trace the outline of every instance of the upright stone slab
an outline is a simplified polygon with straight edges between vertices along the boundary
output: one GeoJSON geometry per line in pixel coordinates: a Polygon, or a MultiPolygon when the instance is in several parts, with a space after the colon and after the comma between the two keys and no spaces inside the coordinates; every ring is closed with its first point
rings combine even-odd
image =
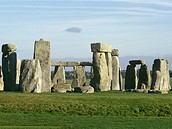
{"type": "Polygon", "coordinates": [[[20,89],[19,85],[20,81],[20,72],[21,62],[18,58],[17,60],[16,71],[16,82],[15,91],[19,91],[20,89]]]}
{"type": "Polygon", "coordinates": [[[0,65],[0,91],[3,91],[4,89],[4,84],[2,71],[2,67],[0,65]]]}
{"type": "Polygon", "coordinates": [[[38,40],[40,41],[35,41],[34,54],[34,59],[39,59],[42,71],[42,92],[51,92],[51,69],[50,54],[50,42],[46,41],[45,41],[42,39],[38,40]]]}
{"type": "Polygon", "coordinates": [[[23,92],[30,93],[32,92],[37,93],[41,93],[42,87],[42,72],[40,64],[38,59],[34,59],[36,60],[23,60],[21,64],[21,70],[20,83],[21,91],[23,92]]]}
{"type": "Polygon", "coordinates": [[[119,80],[120,90],[124,90],[125,88],[123,86],[123,79],[121,71],[121,66],[119,69],[119,80]]]}
{"type": "Polygon", "coordinates": [[[75,87],[86,86],[86,80],[85,67],[83,66],[74,66],[74,79],[72,83],[72,87],[75,87]]]}
{"type": "Polygon", "coordinates": [[[94,77],[91,80],[90,85],[94,87],[95,90],[105,91],[109,91],[111,86],[111,81],[112,75],[111,73],[112,69],[111,60],[112,60],[110,55],[112,50],[112,46],[108,44],[98,43],[92,43],[91,46],[91,50],[93,53],[93,73],[94,77]]]}
{"type": "Polygon", "coordinates": [[[151,80],[150,71],[147,65],[146,64],[142,64],[140,69],[139,72],[139,78],[138,85],[138,89],[144,89],[142,87],[144,83],[146,89],[149,90],[150,90],[151,86],[151,80]]]}
{"type": "Polygon", "coordinates": [[[16,51],[16,46],[13,44],[3,44],[2,47],[2,53],[3,51],[2,58],[2,70],[3,74],[4,86],[4,90],[7,91],[13,91],[15,90],[16,82],[16,71],[17,59],[17,55],[15,51],[16,51]]]}
{"type": "Polygon", "coordinates": [[[111,89],[114,90],[121,90],[120,85],[120,72],[119,59],[118,54],[119,56],[118,51],[118,49],[113,49],[112,52],[112,84],[111,89]]]}
{"type": "Polygon", "coordinates": [[[168,61],[163,59],[156,59],[154,60],[152,75],[152,83],[151,88],[154,90],[169,91],[171,88],[170,84],[169,71],[168,61]]]}
{"type": "Polygon", "coordinates": [[[64,66],[55,66],[54,74],[53,79],[53,84],[59,84],[66,83],[65,72],[64,66]]]}
{"type": "Polygon", "coordinates": [[[128,65],[127,67],[125,81],[125,90],[132,89],[136,89],[137,87],[138,82],[137,75],[136,65],[128,65]]]}

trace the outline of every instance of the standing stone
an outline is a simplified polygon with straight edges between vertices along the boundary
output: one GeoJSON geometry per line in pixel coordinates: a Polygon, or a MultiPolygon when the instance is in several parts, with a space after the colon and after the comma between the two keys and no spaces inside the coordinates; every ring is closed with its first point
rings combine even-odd
{"type": "Polygon", "coordinates": [[[6,44],[2,45],[2,53],[3,51],[2,58],[2,70],[3,74],[4,86],[4,90],[7,91],[13,91],[15,90],[16,82],[16,71],[17,59],[17,55],[15,51],[16,51],[16,46],[13,44],[6,44]]]}
{"type": "Polygon", "coordinates": [[[64,66],[55,66],[54,75],[53,80],[53,84],[59,84],[66,83],[65,72],[64,66]]]}
{"type": "Polygon", "coordinates": [[[50,42],[46,41],[45,41],[42,39],[38,40],[40,41],[35,41],[34,54],[34,59],[39,59],[42,71],[42,92],[51,92],[51,69],[50,54],[50,42]]]}
{"type": "Polygon", "coordinates": [[[125,90],[132,89],[136,89],[137,87],[137,81],[138,83],[137,74],[136,65],[128,65],[127,67],[125,81],[125,90]]]}
{"type": "Polygon", "coordinates": [[[169,91],[171,88],[170,84],[169,71],[168,61],[163,59],[155,59],[154,61],[152,75],[152,84],[151,88],[154,90],[169,91]]]}
{"type": "Polygon", "coordinates": [[[90,85],[94,87],[95,90],[105,91],[109,91],[110,89],[110,81],[108,73],[108,69],[107,62],[106,58],[105,53],[101,52],[94,52],[93,55],[93,70],[94,76],[91,81],[90,84],[90,85]]]}
{"type": "Polygon", "coordinates": [[[21,64],[21,72],[20,81],[21,91],[23,92],[30,93],[32,92],[37,93],[41,93],[42,85],[42,72],[40,64],[38,59],[34,59],[36,60],[23,60],[21,64]]]}
{"type": "Polygon", "coordinates": [[[138,85],[138,89],[142,89],[144,83],[145,86],[145,89],[150,90],[151,84],[151,80],[150,71],[147,65],[146,64],[142,64],[140,69],[139,72],[139,78],[138,85]]]}
{"type": "Polygon", "coordinates": [[[20,81],[20,72],[21,62],[18,58],[17,60],[16,71],[16,84],[15,91],[19,91],[20,89],[19,85],[20,81]]]}
{"type": "Polygon", "coordinates": [[[111,85],[112,79],[112,57],[111,53],[107,52],[105,53],[107,62],[108,70],[109,81],[111,82],[109,82],[111,85]]]}
{"type": "Polygon", "coordinates": [[[124,90],[125,88],[123,86],[123,79],[121,71],[121,67],[119,67],[119,80],[120,90],[124,90]]]}
{"type": "Polygon", "coordinates": [[[119,79],[120,75],[120,70],[119,61],[118,54],[119,56],[118,52],[118,49],[113,49],[112,52],[112,88],[110,89],[115,90],[121,90],[120,86],[119,82],[120,84],[120,77],[119,79]]]}
{"type": "Polygon", "coordinates": [[[0,91],[3,91],[4,89],[4,84],[2,72],[2,67],[0,65],[0,91]]]}
{"type": "Polygon", "coordinates": [[[79,87],[77,86],[81,87],[79,86],[85,86],[86,84],[86,78],[85,67],[83,66],[74,66],[74,80],[72,82],[72,87],[79,87]]]}

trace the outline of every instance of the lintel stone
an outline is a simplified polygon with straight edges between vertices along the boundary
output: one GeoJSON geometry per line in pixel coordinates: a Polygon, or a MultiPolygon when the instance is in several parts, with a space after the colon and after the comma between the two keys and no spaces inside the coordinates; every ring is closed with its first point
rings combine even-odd
{"type": "Polygon", "coordinates": [[[117,49],[113,49],[111,55],[114,56],[119,56],[119,50],[117,49]]]}
{"type": "Polygon", "coordinates": [[[128,62],[132,65],[143,64],[144,64],[146,63],[142,60],[131,60],[128,62]]]}
{"type": "Polygon", "coordinates": [[[104,43],[92,43],[91,46],[91,51],[94,52],[107,52],[111,53],[112,51],[112,45],[104,43]]]}

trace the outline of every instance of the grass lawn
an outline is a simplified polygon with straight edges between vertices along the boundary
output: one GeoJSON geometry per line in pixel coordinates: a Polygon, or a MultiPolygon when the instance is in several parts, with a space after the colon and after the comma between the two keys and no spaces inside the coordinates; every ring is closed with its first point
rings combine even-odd
{"type": "Polygon", "coordinates": [[[172,92],[167,95],[155,94],[145,94],[112,91],[108,92],[99,92],[92,94],[66,93],[60,94],[56,93],[36,94],[32,94],[8,92],[0,92],[0,128],[52,128],[64,128],[71,129],[69,128],[77,129],[86,128],[117,129],[143,129],[141,128],[148,129],[164,129],[162,128],[168,129],[172,128],[172,92]]]}

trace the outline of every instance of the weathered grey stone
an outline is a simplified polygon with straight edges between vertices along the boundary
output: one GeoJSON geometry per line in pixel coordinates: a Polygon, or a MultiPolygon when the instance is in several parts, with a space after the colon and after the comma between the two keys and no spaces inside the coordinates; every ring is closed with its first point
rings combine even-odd
{"type": "Polygon", "coordinates": [[[169,70],[168,61],[163,59],[156,59],[154,60],[152,75],[152,82],[151,89],[155,90],[168,91],[171,89],[170,82],[169,74],[169,70]]]}
{"type": "Polygon", "coordinates": [[[138,87],[136,88],[141,89],[143,88],[143,83],[145,85],[145,89],[149,90],[151,87],[151,78],[150,71],[147,65],[146,64],[142,64],[144,65],[141,65],[141,67],[139,71],[139,76],[138,87]]]}
{"type": "Polygon", "coordinates": [[[121,89],[120,87],[119,80],[120,74],[119,71],[120,73],[119,69],[120,71],[119,67],[120,68],[119,64],[119,60],[118,56],[112,56],[112,85],[111,89],[114,90],[120,90],[121,89]]]}
{"type": "Polygon", "coordinates": [[[12,44],[3,44],[2,46],[2,50],[0,50],[4,53],[6,53],[15,52],[17,49],[16,45],[12,44]]]}
{"type": "Polygon", "coordinates": [[[72,87],[85,86],[86,85],[86,81],[85,68],[84,66],[74,66],[74,79],[72,83],[72,87]]]}
{"type": "Polygon", "coordinates": [[[92,63],[90,62],[58,62],[52,61],[51,64],[51,66],[65,66],[69,67],[76,66],[92,66],[92,63]]]}
{"type": "Polygon", "coordinates": [[[119,56],[119,50],[117,49],[113,49],[111,55],[114,56],[119,56]]]}
{"type": "Polygon", "coordinates": [[[15,91],[19,91],[20,89],[19,85],[20,81],[20,72],[21,62],[18,58],[17,60],[16,64],[17,62],[16,67],[16,82],[15,91]]]}
{"type": "Polygon", "coordinates": [[[38,40],[40,41],[35,41],[34,54],[34,59],[39,59],[42,71],[42,92],[51,92],[51,69],[50,54],[50,42],[46,41],[45,41],[42,39],[38,40]]]}
{"type": "Polygon", "coordinates": [[[94,93],[94,88],[90,86],[83,86],[79,87],[75,87],[74,89],[74,92],[85,93],[94,93]]]}
{"type": "Polygon", "coordinates": [[[0,91],[3,91],[4,89],[4,84],[2,71],[2,67],[0,65],[0,91]]]}
{"type": "Polygon", "coordinates": [[[4,86],[4,90],[7,91],[13,91],[15,90],[16,82],[16,68],[17,60],[17,56],[16,52],[6,53],[5,51],[2,55],[2,70],[3,74],[4,86]]]}
{"type": "Polygon", "coordinates": [[[138,83],[137,74],[136,65],[128,65],[127,67],[125,81],[125,87],[126,91],[128,89],[136,89],[137,87],[137,83],[138,85],[137,81],[138,83]]]}
{"type": "Polygon", "coordinates": [[[132,65],[143,64],[141,65],[145,64],[143,60],[131,60],[128,62],[132,65]]]}
{"type": "Polygon", "coordinates": [[[71,90],[71,85],[69,84],[63,83],[59,83],[52,86],[54,87],[51,88],[51,92],[63,93],[70,92],[71,92],[72,88],[71,90]]]}
{"type": "Polygon", "coordinates": [[[109,81],[111,82],[109,82],[111,85],[112,77],[112,58],[111,53],[105,53],[107,65],[108,67],[108,71],[109,81]]]}
{"type": "Polygon", "coordinates": [[[131,89],[130,92],[143,93],[148,93],[148,90],[142,89],[131,89]]]}
{"type": "Polygon", "coordinates": [[[59,84],[66,83],[65,72],[64,66],[55,66],[54,74],[53,79],[53,84],[58,84],[61,83],[59,84]]]}
{"type": "Polygon", "coordinates": [[[107,62],[106,58],[105,53],[101,52],[94,52],[93,55],[93,70],[94,76],[91,80],[90,85],[94,87],[95,90],[105,91],[109,91],[110,89],[110,81],[108,73],[108,69],[107,62]]]}
{"type": "Polygon", "coordinates": [[[120,90],[124,90],[125,88],[123,86],[123,82],[122,84],[123,80],[123,79],[121,71],[121,67],[119,67],[119,80],[120,90]]]}
{"type": "Polygon", "coordinates": [[[38,59],[34,59],[36,60],[23,60],[21,64],[21,68],[20,81],[21,91],[24,92],[30,93],[32,92],[37,93],[41,93],[42,85],[42,72],[40,64],[38,59]]]}
{"type": "Polygon", "coordinates": [[[94,52],[107,52],[111,53],[112,51],[112,45],[103,43],[92,43],[91,46],[91,51],[94,52]]]}

